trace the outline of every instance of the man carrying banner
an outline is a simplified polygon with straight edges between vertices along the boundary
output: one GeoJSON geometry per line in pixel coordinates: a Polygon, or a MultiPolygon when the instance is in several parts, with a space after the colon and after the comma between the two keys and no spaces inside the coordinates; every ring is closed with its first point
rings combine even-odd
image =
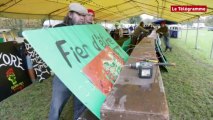
{"type": "MultiPolygon", "coordinates": [[[[55,75],[53,79],[52,97],[50,110],[49,115],[49,120],[59,120],[59,118],[64,106],[72,94],[70,90],[65,86],[59,78],[55,75]]],[[[69,26],[73,25],[77,25],[84,24],[85,20],[85,15],[87,15],[88,14],[86,8],[78,3],[71,3],[69,6],[69,11],[65,17],[63,23],[56,25],[55,27],[69,26]]],[[[74,120],[77,120],[86,107],[74,96],[74,120]]]]}

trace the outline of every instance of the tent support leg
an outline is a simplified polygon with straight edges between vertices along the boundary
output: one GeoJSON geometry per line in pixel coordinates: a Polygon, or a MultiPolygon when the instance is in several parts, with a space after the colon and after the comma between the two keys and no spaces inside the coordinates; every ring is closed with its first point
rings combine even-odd
{"type": "Polygon", "coordinates": [[[210,56],[210,60],[212,58],[213,50],[213,41],[212,39],[212,44],[210,56]]]}
{"type": "Polygon", "coordinates": [[[199,17],[198,15],[197,24],[197,31],[196,38],[195,49],[198,49],[198,34],[199,24],[200,20],[199,22],[199,17]]]}
{"type": "Polygon", "coordinates": [[[188,22],[187,25],[187,29],[186,33],[185,44],[187,42],[188,30],[188,22]]]}

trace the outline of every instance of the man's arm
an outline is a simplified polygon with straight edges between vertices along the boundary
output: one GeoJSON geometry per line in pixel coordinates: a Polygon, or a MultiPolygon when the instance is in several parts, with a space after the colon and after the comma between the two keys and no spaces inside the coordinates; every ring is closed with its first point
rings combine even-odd
{"type": "Polygon", "coordinates": [[[142,32],[148,33],[149,31],[140,26],[139,26],[142,32]]]}
{"type": "Polygon", "coordinates": [[[156,32],[160,34],[163,34],[162,29],[163,28],[159,28],[159,30],[158,28],[156,32]]]}

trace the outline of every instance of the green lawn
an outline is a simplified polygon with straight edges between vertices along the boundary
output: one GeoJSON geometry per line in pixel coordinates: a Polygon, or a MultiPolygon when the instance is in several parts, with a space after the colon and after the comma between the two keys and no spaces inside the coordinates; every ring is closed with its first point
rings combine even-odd
{"type": "MultiPolygon", "coordinates": [[[[169,107],[170,115],[171,120],[213,120],[213,73],[212,75],[213,67],[213,60],[208,58],[208,54],[203,49],[195,50],[193,44],[193,39],[188,40],[185,46],[184,37],[181,39],[170,39],[173,47],[173,52],[166,52],[165,55],[169,62],[174,62],[178,65],[175,67],[168,67],[169,73],[162,73],[165,89],[169,107]]],[[[31,85],[25,89],[12,96],[5,100],[0,103],[0,114],[1,120],[46,120],[48,115],[50,103],[51,95],[51,87],[52,80],[50,78],[42,83],[36,83],[31,85]]],[[[62,114],[61,119],[63,120],[72,119],[72,100],[70,100],[66,106],[62,114]]],[[[204,31],[204,33],[213,33],[212,31],[204,31]]],[[[210,39],[208,40],[211,41],[211,37],[205,37],[210,39]]],[[[206,48],[205,47],[200,48],[206,48]]]]}
{"type": "MultiPolygon", "coordinates": [[[[51,97],[52,83],[52,77],[48,79],[43,81],[42,83],[38,83],[32,84],[23,90],[6,99],[1,102],[0,103],[0,120],[46,120],[48,119],[48,115],[50,104],[51,97]]],[[[61,116],[61,120],[65,120],[72,119],[73,112],[72,111],[72,98],[70,98],[70,99],[66,105],[64,110],[63,111],[61,116]]]]}
{"type": "Polygon", "coordinates": [[[196,30],[189,30],[187,42],[185,44],[185,39],[186,31],[182,31],[182,38],[176,39],[171,39],[171,44],[173,47],[173,52],[166,52],[165,55],[169,62],[174,62],[178,65],[175,67],[168,67],[169,73],[162,73],[162,77],[163,79],[170,112],[170,118],[173,120],[213,120],[213,73],[212,75],[213,67],[213,59],[209,58],[210,53],[211,43],[213,39],[213,31],[201,30],[199,32],[199,37],[198,42],[201,49],[195,50],[195,46],[196,30]],[[205,38],[200,37],[202,36],[205,37],[205,38]]]}
{"type": "MultiPolygon", "coordinates": [[[[179,38],[177,39],[170,39],[173,41],[177,41],[177,40],[179,41],[174,43],[179,45],[178,46],[185,50],[194,56],[198,56],[202,58],[206,62],[210,62],[210,56],[211,50],[213,39],[213,31],[208,31],[204,29],[205,30],[200,29],[198,33],[198,38],[197,42],[198,48],[199,49],[195,50],[196,39],[196,35],[197,31],[195,30],[188,30],[187,40],[186,37],[187,30],[182,30],[182,32],[179,32],[179,38]]],[[[213,56],[212,54],[212,58],[213,60],[213,56]]]]}

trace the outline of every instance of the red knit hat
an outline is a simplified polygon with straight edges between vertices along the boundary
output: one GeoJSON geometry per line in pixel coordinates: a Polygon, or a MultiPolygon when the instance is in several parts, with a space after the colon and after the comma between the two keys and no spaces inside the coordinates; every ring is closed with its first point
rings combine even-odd
{"type": "Polygon", "coordinates": [[[95,12],[91,9],[87,9],[88,13],[92,13],[93,16],[95,16],[95,12]]]}
{"type": "Polygon", "coordinates": [[[165,25],[166,23],[167,22],[163,21],[160,23],[165,25]]]}

